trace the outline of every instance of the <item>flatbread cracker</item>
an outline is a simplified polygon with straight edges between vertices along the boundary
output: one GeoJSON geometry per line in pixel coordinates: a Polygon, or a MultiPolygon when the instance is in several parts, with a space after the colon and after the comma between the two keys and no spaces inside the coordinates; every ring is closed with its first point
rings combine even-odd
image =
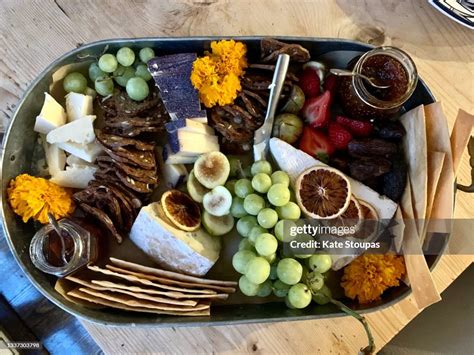
{"type": "Polygon", "coordinates": [[[101,298],[79,291],[79,289],[68,291],[68,295],[77,299],[80,299],[100,305],[123,310],[138,312],[152,313],[159,314],[169,315],[184,316],[210,316],[210,309],[200,311],[184,312],[164,311],[153,309],[138,307],[133,307],[129,306],[116,302],[111,301],[101,298]]]}
{"type": "Polygon", "coordinates": [[[238,282],[232,281],[225,281],[208,279],[192,276],[182,274],[153,267],[149,267],[115,258],[110,256],[110,261],[114,264],[125,269],[129,270],[158,276],[181,281],[188,282],[213,285],[224,286],[236,287],[238,282]]]}
{"type": "Polygon", "coordinates": [[[100,286],[89,281],[85,280],[72,276],[67,276],[66,278],[71,281],[94,290],[103,291],[108,291],[121,293],[130,296],[150,301],[166,304],[186,306],[190,306],[191,307],[196,306],[198,302],[193,300],[179,300],[171,298],[150,295],[119,288],[112,287],[108,287],[100,286]]]}
{"type": "Polygon", "coordinates": [[[99,267],[94,265],[87,265],[88,269],[101,273],[105,275],[112,276],[124,279],[131,282],[144,284],[149,286],[153,286],[159,288],[171,291],[181,292],[185,294],[207,294],[209,295],[216,294],[216,292],[211,290],[201,290],[180,288],[161,284],[137,277],[132,275],[128,275],[105,269],[99,267]]]}
{"type": "Polygon", "coordinates": [[[233,293],[237,290],[232,287],[228,287],[197,283],[189,282],[184,282],[180,281],[148,274],[139,272],[137,272],[107,264],[105,267],[110,270],[121,273],[126,274],[133,275],[145,279],[152,281],[157,281],[162,284],[173,285],[181,287],[190,288],[203,288],[217,291],[227,293],[233,293]]]}
{"type": "Polygon", "coordinates": [[[450,141],[453,160],[453,168],[454,176],[456,176],[463,154],[468,142],[471,135],[474,124],[474,115],[471,115],[464,110],[460,109],[457,116],[451,135],[450,141]]]}
{"type": "Polygon", "coordinates": [[[104,291],[100,291],[92,289],[85,287],[80,287],[79,291],[101,298],[106,299],[110,301],[124,304],[128,306],[153,309],[165,311],[182,312],[202,311],[203,310],[209,309],[210,305],[209,303],[205,303],[199,304],[193,307],[177,306],[158,303],[144,300],[140,300],[130,296],[104,291]]]}
{"type": "Polygon", "coordinates": [[[105,308],[101,306],[83,299],[73,298],[75,297],[70,297],[67,293],[77,287],[74,283],[73,283],[64,279],[58,278],[55,284],[54,288],[56,292],[57,292],[67,300],[73,303],[90,308],[96,309],[100,309],[105,308]]]}
{"type": "Polygon", "coordinates": [[[417,230],[420,235],[422,227],[421,223],[425,216],[427,200],[427,154],[426,131],[425,118],[423,104],[400,116],[400,120],[406,131],[406,135],[403,141],[404,150],[407,157],[408,171],[408,175],[412,184],[411,194],[414,217],[417,221],[417,230]]]}

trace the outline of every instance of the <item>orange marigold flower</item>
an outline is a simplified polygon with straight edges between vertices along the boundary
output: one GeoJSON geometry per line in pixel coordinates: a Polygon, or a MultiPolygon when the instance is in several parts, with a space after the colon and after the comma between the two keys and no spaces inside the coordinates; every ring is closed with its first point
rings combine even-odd
{"type": "Polygon", "coordinates": [[[26,223],[31,218],[38,221],[43,224],[48,223],[48,212],[51,212],[56,219],[59,219],[69,215],[73,212],[74,208],[72,197],[72,190],[64,188],[43,178],[35,177],[26,174],[22,174],[10,181],[7,191],[8,199],[13,210],[17,214],[22,217],[23,222],[26,223]]]}
{"type": "Polygon", "coordinates": [[[368,254],[364,254],[352,261],[349,265],[345,267],[341,285],[344,289],[346,296],[352,299],[358,299],[358,302],[362,304],[371,302],[379,299],[382,294],[387,288],[399,285],[399,280],[406,274],[404,257],[391,254],[380,255],[368,254]]]}

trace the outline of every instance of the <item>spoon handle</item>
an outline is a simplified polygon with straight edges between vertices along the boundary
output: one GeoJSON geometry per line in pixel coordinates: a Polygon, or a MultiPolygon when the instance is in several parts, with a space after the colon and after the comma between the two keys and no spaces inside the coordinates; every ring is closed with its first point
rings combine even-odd
{"type": "Polygon", "coordinates": [[[332,68],[330,69],[330,73],[331,73],[337,76],[353,76],[360,75],[352,71],[340,69],[332,68]]]}

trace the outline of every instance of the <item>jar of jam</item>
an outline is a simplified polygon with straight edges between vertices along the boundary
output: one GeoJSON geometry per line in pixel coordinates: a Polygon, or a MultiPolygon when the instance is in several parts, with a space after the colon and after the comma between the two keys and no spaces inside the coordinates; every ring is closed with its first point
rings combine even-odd
{"type": "Polygon", "coordinates": [[[371,78],[376,84],[389,86],[388,88],[382,89],[376,88],[372,86],[359,76],[345,77],[341,77],[339,83],[338,95],[343,111],[352,118],[374,119],[379,118],[384,118],[392,116],[398,112],[403,104],[408,100],[413,93],[416,87],[418,79],[416,67],[413,61],[408,54],[398,48],[385,46],[376,48],[353,60],[349,65],[348,69],[367,76],[371,78]]]}
{"type": "Polygon", "coordinates": [[[34,236],[30,245],[30,257],[33,263],[40,271],[60,277],[63,277],[74,272],[90,263],[94,262],[98,259],[99,253],[99,237],[97,228],[83,221],[73,220],[67,218],[63,218],[57,222],[60,232],[59,236],[51,224],[46,225],[39,230],[34,236]]]}

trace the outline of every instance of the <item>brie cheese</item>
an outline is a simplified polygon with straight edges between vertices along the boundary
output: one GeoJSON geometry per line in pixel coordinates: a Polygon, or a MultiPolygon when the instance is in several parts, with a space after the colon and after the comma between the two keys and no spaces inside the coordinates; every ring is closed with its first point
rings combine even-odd
{"type": "Polygon", "coordinates": [[[97,168],[93,166],[76,166],[72,167],[66,167],[66,170],[56,172],[50,180],[55,183],[61,186],[66,187],[83,189],[87,187],[89,182],[93,179],[97,168]]]}
{"type": "Polygon", "coordinates": [[[104,150],[98,143],[94,142],[90,143],[86,145],[82,145],[77,143],[69,142],[56,143],[60,148],[71,154],[76,156],[90,163],[94,162],[99,154],[104,150]]]}
{"type": "Polygon", "coordinates": [[[165,268],[175,271],[197,276],[202,276],[206,274],[218,259],[221,247],[220,239],[212,237],[202,229],[192,232],[185,232],[175,227],[167,218],[164,213],[160,204],[156,202],[142,208],[135,221],[130,232],[130,239],[153,260],[158,264],[165,268]]]}
{"type": "Polygon", "coordinates": [[[92,115],[93,111],[93,100],[92,96],[73,92],[66,95],[66,104],[67,118],[68,122],[74,121],[88,115],[92,115]]]}
{"type": "Polygon", "coordinates": [[[45,98],[40,114],[36,118],[34,127],[34,131],[41,133],[46,134],[55,129],[65,124],[66,122],[66,113],[64,109],[52,96],[45,92],[45,98]]]}
{"type": "Polygon", "coordinates": [[[69,142],[83,144],[87,144],[92,143],[95,139],[95,135],[94,131],[93,122],[97,116],[89,115],[68,123],[49,132],[47,136],[47,142],[51,144],[69,142]]]}

